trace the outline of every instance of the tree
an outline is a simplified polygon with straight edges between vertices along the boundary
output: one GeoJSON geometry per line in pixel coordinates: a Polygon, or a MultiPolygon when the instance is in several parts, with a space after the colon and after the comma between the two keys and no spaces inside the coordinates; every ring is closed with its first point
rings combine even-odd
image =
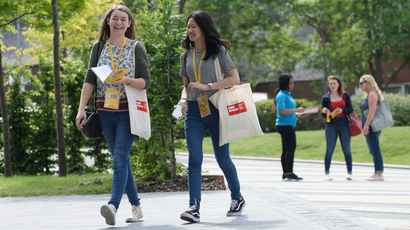
{"type": "Polygon", "coordinates": [[[261,79],[261,75],[266,79],[271,79],[284,71],[289,72],[294,70],[296,64],[300,62],[311,50],[308,46],[292,37],[293,29],[288,22],[287,15],[281,12],[280,8],[288,7],[287,1],[256,0],[252,1],[245,1],[237,0],[233,1],[223,0],[199,0],[195,1],[189,1],[185,4],[187,13],[197,9],[205,10],[212,15],[216,25],[223,37],[229,39],[232,45],[232,49],[231,54],[238,66],[241,77],[245,76],[246,78],[261,79]]]}
{"type": "MultiPolygon", "coordinates": [[[[17,20],[28,15],[34,14],[37,8],[34,4],[24,0],[24,2],[18,2],[11,0],[5,0],[0,2],[0,31],[6,30],[11,31],[14,29],[12,25],[17,20]],[[24,5],[27,3],[29,5],[24,5]]],[[[11,174],[11,167],[10,144],[10,135],[8,113],[6,101],[6,92],[4,86],[3,70],[2,55],[2,49],[4,45],[1,39],[1,32],[0,34],[0,92],[2,115],[2,119],[4,147],[4,152],[5,176],[10,178],[11,174]]]]}
{"type": "Polygon", "coordinates": [[[387,84],[395,77],[399,70],[405,67],[410,62],[410,45],[409,41],[410,33],[410,4],[404,0],[388,0],[384,1],[372,0],[350,1],[337,0],[332,2],[324,1],[324,27],[321,26],[320,18],[321,14],[320,3],[317,1],[292,1],[291,6],[283,10],[291,16],[292,20],[300,25],[305,23],[313,27],[316,31],[313,40],[312,46],[319,47],[319,50],[311,55],[311,64],[316,67],[324,65],[321,57],[323,53],[328,57],[330,73],[342,76],[348,82],[356,81],[359,77],[365,73],[371,73],[375,78],[381,88],[385,88],[383,76],[383,63],[392,60],[401,60],[400,66],[385,76],[388,80],[387,84]],[[320,34],[323,33],[326,40],[326,48],[322,47],[320,34]]]}
{"type": "Polygon", "coordinates": [[[0,94],[1,100],[2,122],[3,129],[4,151],[4,174],[7,178],[11,176],[11,166],[10,145],[10,133],[9,126],[8,113],[7,115],[8,109],[7,111],[6,96],[5,91],[3,73],[2,60],[2,56],[1,43],[0,46],[0,94]]]}
{"type": "Polygon", "coordinates": [[[59,33],[60,35],[58,16],[58,11],[57,0],[51,0],[53,17],[54,37],[54,81],[56,100],[56,104],[57,130],[58,155],[59,157],[59,176],[67,176],[66,159],[65,150],[64,133],[64,129],[62,107],[61,85],[60,68],[60,59],[59,54],[60,50],[59,41],[59,33]]]}
{"type": "MultiPolygon", "coordinates": [[[[62,93],[64,102],[62,106],[64,116],[65,142],[67,162],[67,173],[82,173],[92,171],[104,172],[109,165],[109,154],[101,151],[107,148],[106,143],[99,140],[91,140],[85,139],[77,129],[74,123],[80,96],[80,91],[85,75],[88,64],[90,48],[97,38],[97,34],[101,21],[99,17],[104,14],[113,3],[119,3],[119,0],[89,0],[85,1],[77,0],[70,3],[58,1],[59,12],[68,10],[72,13],[59,13],[65,16],[59,19],[60,36],[60,46],[62,51],[61,68],[62,93]],[[84,154],[81,150],[84,145],[92,147],[85,155],[87,155],[94,158],[94,167],[88,168],[85,163],[84,154]]],[[[50,26],[43,26],[50,20],[46,20],[45,22],[34,24],[26,28],[24,33],[32,47],[23,52],[32,56],[39,63],[39,53],[45,56],[51,56],[51,52],[53,48],[52,38],[53,34],[50,26]]],[[[46,84],[48,79],[42,78],[40,81],[46,84]]]]}
{"type": "Polygon", "coordinates": [[[152,134],[150,140],[146,141],[141,139],[136,143],[132,152],[137,158],[132,160],[136,176],[144,178],[153,178],[164,179],[175,178],[178,170],[175,159],[175,148],[181,144],[174,140],[174,121],[171,115],[174,105],[179,101],[179,97],[182,90],[182,80],[179,74],[179,58],[182,52],[181,42],[185,31],[182,17],[175,12],[175,3],[171,0],[159,0],[157,5],[152,5],[147,9],[139,10],[137,20],[138,27],[150,61],[151,83],[148,93],[148,99],[150,107],[151,123],[152,134]]]}

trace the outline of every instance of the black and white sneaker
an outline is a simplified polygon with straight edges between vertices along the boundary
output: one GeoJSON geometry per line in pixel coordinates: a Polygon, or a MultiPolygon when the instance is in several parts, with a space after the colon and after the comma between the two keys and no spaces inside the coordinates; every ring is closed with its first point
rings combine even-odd
{"type": "Polygon", "coordinates": [[[237,216],[241,215],[245,206],[245,201],[243,197],[241,197],[241,198],[237,200],[233,199],[232,198],[230,210],[227,212],[227,216],[237,216]]]}
{"type": "Polygon", "coordinates": [[[302,178],[297,176],[296,174],[292,173],[290,174],[288,174],[284,180],[287,181],[300,181],[304,179],[302,178]]]}
{"type": "Polygon", "coordinates": [[[199,210],[196,205],[192,205],[187,211],[183,212],[180,216],[181,219],[192,223],[195,222],[199,222],[200,220],[200,215],[199,210]]]}

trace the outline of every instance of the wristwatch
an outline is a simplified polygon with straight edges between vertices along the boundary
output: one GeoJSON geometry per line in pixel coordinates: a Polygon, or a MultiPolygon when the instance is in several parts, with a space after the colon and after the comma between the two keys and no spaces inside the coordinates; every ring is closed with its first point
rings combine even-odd
{"type": "Polygon", "coordinates": [[[208,86],[208,90],[212,90],[213,83],[208,83],[207,86],[208,86]]]}

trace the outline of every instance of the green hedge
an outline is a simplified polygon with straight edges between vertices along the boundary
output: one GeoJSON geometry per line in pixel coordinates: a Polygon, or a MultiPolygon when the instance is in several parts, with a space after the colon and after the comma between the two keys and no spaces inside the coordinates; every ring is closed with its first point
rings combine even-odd
{"type": "MultiPolygon", "coordinates": [[[[386,101],[390,103],[391,109],[393,117],[394,122],[394,126],[409,126],[410,124],[410,95],[405,96],[401,96],[397,94],[383,94],[385,102],[386,101]]],[[[360,117],[360,103],[364,98],[363,94],[359,95],[356,95],[352,97],[352,103],[357,115],[360,117]]]]}
{"type": "MultiPolygon", "coordinates": [[[[410,95],[406,96],[401,96],[397,94],[384,94],[385,101],[389,102],[391,107],[393,118],[395,122],[395,126],[410,126],[410,95]]],[[[276,111],[273,105],[273,99],[268,99],[266,100],[258,101],[255,103],[259,120],[261,127],[264,132],[271,132],[276,131],[275,125],[276,117],[276,111]]],[[[322,117],[320,113],[303,118],[299,118],[297,122],[296,130],[316,130],[324,128],[325,121],[322,117]]],[[[359,95],[351,96],[354,110],[357,116],[360,117],[360,103],[363,99],[363,94],[359,95]]],[[[308,101],[304,99],[296,99],[297,107],[306,107],[314,105],[321,105],[321,101],[308,101]]]]}

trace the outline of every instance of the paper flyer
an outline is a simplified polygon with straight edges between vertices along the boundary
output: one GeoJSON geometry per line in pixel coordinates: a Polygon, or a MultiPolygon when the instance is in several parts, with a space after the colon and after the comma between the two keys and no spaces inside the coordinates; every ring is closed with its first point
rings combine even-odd
{"type": "Polygon", "coordinates": [[[104,66],[100,66],[91,68],[91,69],[98,77],[102,82],[106,83],[120,80],[126,74],[131,70],[129,68],[125,69],[117,69],[113,71],[111,67],[108,65],[102,65],[104,66]]]}
{"type": "Polygon", "coordinates": [[[305,110],[305,111],[301,113],[297,113],[297,115],[304,115],[317,113],[319,110],[319,106],[315,106],[310,108],[309,108],[305,110]]]}

